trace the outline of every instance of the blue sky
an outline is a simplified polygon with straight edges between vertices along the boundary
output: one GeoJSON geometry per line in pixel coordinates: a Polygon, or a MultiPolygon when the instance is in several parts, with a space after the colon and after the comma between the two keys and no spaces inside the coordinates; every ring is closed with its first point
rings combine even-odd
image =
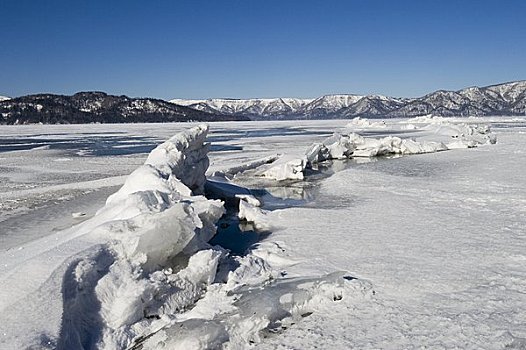
{"type": "Polygon", "coordinates": [[[419,96],[437,89],[458,89],[473,85],[488,85],[501,82],[526,79],[526,1],[462,1],[436,0],[394,1],[366,0],[331,1],[216,0],[172,1],[155,0],[147,1],[58,1],[0,0],[0,95],[16,96],[42,92],[69,94],[79,91],[98,90],[110,93],[163,98],[252,97],[312,97],[333,93],[381,94],[404,97],[419,96]]]}

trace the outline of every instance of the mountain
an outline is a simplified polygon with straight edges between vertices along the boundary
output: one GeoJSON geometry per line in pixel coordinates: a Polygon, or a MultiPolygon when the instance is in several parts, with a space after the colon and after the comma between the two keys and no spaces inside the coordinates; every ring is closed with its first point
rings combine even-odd
{"type": "Polygon", "coordinates": [[[471,87],[456,91],[439,90],[418,98],[396,98],[377,95],[355,95],[349,94],[327,95],[313,99],[285,98],[257,99],[218,99],[196,100],[174,99],[169,102],[158,99],[108,95],[102,92],[81,92],[71,96],[48,94],[31,95],[9,99],[0,96],[0,124],[51,123],[89,123],[93,122],[108,123],[159,122],[186,121],[268,120],[281,119],[327,119],[360,117],[384,118],[412,117],[430,114],[441,116],[492,116],[506,115],[511,116],[526,115],[526,80],[482,87],[471,87]]]}
{"type": "Polygon", "coordinates": [[[174,99],[169,101],[172,103],[190,107],[194,109],[211,113],[220,113],[232,115],[244,115],[252,118],[295,115],[303,107],[313,101],[309,99],[285,98],[276,98],[272,99],[218,99],[196,100],[174,99]]]}
{"type": "Polygon", "coordinates": [[[249,117],[253,119],[318,119],[363,117],[378,118],[412,117],[430,114],[441,116],[449,116],[526,115],[526,80],[483,87],[471,87],[456,91],[450,91],[440,90],[418,98],[396,98],[377,95],[354,95],[348,94],[328,95],[313,99],[280,98],[268,99],[224,99],[190,100],[176,99],[171,102],[211,113],[218,113],[249,117]]]}
{"type": "Polygon", "coordinates": [[[0,97],[0,102],[3,101],[11,99],[9,98],[11,97],[1,96],[0,97]]]}
{"type": "Polygon", "coordinates": [[[100,92],[81,92],[71,96],[48,94],[31,95],[0,101],[0,124],[54,123],[90,123],[94,122],[107,123],[163,122],[201,121],[249,120],[248,118],[236,115],[217,113],[209,113],[178,105],[157,99],[145,98],[130,98],[126,96],[115,96],[100,92]]]}

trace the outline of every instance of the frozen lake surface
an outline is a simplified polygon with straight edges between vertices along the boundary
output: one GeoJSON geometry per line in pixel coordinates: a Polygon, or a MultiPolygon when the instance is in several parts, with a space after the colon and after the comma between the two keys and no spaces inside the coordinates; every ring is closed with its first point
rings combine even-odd
{"type": "MultiPolygon", "coordinates": [[[[190,127],[191,123],[174,124],[76,125],[0,126],[0,224],[0,249],[9,249],[19,244],[72,225],[92,215],[102,206],[108,195],[116,191],[124,181],[126,176],[143,163],[149,152],[159,144],[181,130],[190,127]],[[65,208],[72,213],[82,212],[87,214],[79,218],[64,215],[65,208]]],[[[240,164],[251,159],[278,153],[294,146],[286,144],[292,139],[306,148],[313,140],[319,140],[331,134],[335,125],[345,125],[343,121],[331,124],[312,122],[300,127],[295,123],[215,123],[208,138],[211,143],[211,169],[219,169],[240,164]]]]}
{"type": "MultiPolygon", "coordinates": [[[[417,348],[516,349],[526,348],[526,188],[526,120],[497,118],[469,121],[490,124],[498,139],[497,144],[418,155],[328,161],[306,173],[304,181],[279,181],[255,176],[251,169],[237,175],[232,183],[246,187],[263,203],[265,229],[237,228],[239,220],[227,217],[218,223],[219,234],[214,243],[227,247],[228,237],[242,237],[241,244],[232,246],[234,259],[218,258],[217,273],[188,305],[169,316],[151,316],[124,330],[116,326],[111,331],[122,336],[111,338],[108,325],[100,328],[100,338],[89,332],[86,348],[137,343],[129,334],[142,334],[139,344],[145,348],[192,348],[222,346],[234,349],[253,346],[265,349],[417,348]]],[[[46,325],[41,311],[63,302],[63,296],[47,304],[45,294],[54,289],[38,278],[47,274],[85,248],[99,242],[97,237],[76,238],[74,225],[90,221],[131,172],[143,164],[149,152],[160,143],[193,124],[0,126],[0,349],[38,344],[44,348],[64,347],[64,329],[59,310],[54,312],[59,325],[46,325]],[[30,265],[34,256],[47,263],[41,266],[30,265]]],[[[345,127],[349,120],[305,121],[211,123],[207,141],[211,143],[209,175],[278,154],[301,154],[314,142],[319,142],[345,127]]],[[[388,136],[436,138],[435,134],[418,127],[401,128],[395,119],[383,127],[360,128],[356,132],[371,139],[388,136]]],[[[181,265],[190,266],[209,250],[202,250],[181,265]]],[[[129,284],[130,291],[143,288],[129,284]]]]}

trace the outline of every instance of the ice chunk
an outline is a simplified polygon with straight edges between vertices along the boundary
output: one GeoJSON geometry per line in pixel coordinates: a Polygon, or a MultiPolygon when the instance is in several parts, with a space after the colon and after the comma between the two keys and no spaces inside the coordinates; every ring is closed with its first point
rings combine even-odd
{"type": "Polygon", "coordinates": [[[307,162],[306,157],[299,158],[292,156],[288,156],[286,155],[281,157],[276,161],[270,165],[270,167],[258,173],[260,175],[265,177],[274,179],[278,181],[289,180],[302,180],[304,177],[303,170],[304,172],[307,162]]]}
{"type": "Polygon", "coordinates": [[[413,154],[430,153],[447,150],[448,148],[442,142],[422,141],[420,142],[415,140],[409,139],[403,139],[401,146],[401,154],[413,154]]]}
{"type": "Polygon", "coordinates": [[[239,195],[250,195],[250,191],[246,188],[235,184],[226,179],[227,178],[221,179],[216,176],[208,180],[205,186],[207,195],[211,196],[213,198],[218,198],[224,200],[230,200],[235,199],[239,195]]]}
{"type": "Polygon", "coordinates": [[[371,157],[384,155],[401,153],[402,140],[399,138],[390,136],[380,139],[369,138],[365,138],[359,135],[355,134],[349,135],[350,141],[353,144],[354,150],[352,154],[353,157],[371,157]]]}
{"type": "Polygon", "coordinates": [[[326,139],[321,144],[317,143],[310,146],[305,153],[306,155],[307,164],[310,166],[317,163],[333,159],[348,159],[354,150],[354,146],[348,135],[342,135],[338,133],[335,133],[326,139]]]}
{"type": "Polygon", "coordinates": [[[64,297],[63,322],[58,344],[64,348],[82,348],[85,343],[91,341],[93,346],[105,348],[127,348],[136,334],[149,324],[145,317],[157,318],[161,314],[183,309],[195,302],[206,286],[214,280],[218,261],[223,252],[215,250],[202,250],[215,233],[215,223],[224,213],[223,202],[193,194],[204,191],[205,173],[208,164],[207,147],[204,143],[208,126],[198,126],[175,136],[152,151],[145,164],[132,173],[119,191],[108,198],[106,205],[92,218],[85,222],[86,231],[80,230],[80,234],[88,235],[100,243],[87,249],[83,255],[73,260],[67,270],[75,271],[73,280],[66,271],[67,292],[64,297]],[[173,261],[184,255],[190,258],[186,267],[179,271],[171,272],[173,261]]]}
{"type": "MultiPolygon", "coordinates": [[[[236,166],[225,169],[219,172],[222,173],[226,176],[232,177],[240,173],[242,173],[248,170],[254,169],[259,167],[263,165],[272,163],[281,157],[278,155],[273,155],[266,157],[249,162],[236,166]]],[[[212,174],[212,176],[219,175],[217,174],[212,174]]]]}
{"type": "Polygon", "coordinates": [[[239,202],[239,209],[238,216],[241,220],[245,220],[248,222],[253,223],[255,228],[258,230],[270,230],[271,226],[269,221],[267,217],[267,211],[262,209],[258,207],[259,203],[256,198],[247,197],[249,198],[244,197],[239,202]]]}
{"type": "Polygon", "coordinates": [[[349,137],[345,135],[341,135],[338,133],[336,133],[323,141],[323,146],[327,149],[328,153],[327,159],[343,159],[348,158],[351,153],[353,148],[349,141],[349,137]]]}
{"type": "Polygon", "coordinates": [[[305,154],[306,156],[307,164],[311,165],[322,161],[326,160],[326,152],[322,152],[323,145],[319,143],[313,143],[307,150],[305,154]]]}
{"type": "Polygon", "coordinates": [[[237,194],[236,197],[247,202],[249,204],[256,207],[260,207],[261,206],[261,202],[258,199],[251,195],[243,194],[237,194]]]}

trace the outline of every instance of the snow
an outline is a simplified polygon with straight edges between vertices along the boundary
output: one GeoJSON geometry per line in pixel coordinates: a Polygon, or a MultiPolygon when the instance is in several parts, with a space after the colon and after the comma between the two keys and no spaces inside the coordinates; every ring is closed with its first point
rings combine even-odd
{"type": "Polygon", "coordinates": [[[342,94],[338,95],[326,95],[315,99],[304,108],[308,111],[321,108],[326,109],[333,112],[338,110],[342,108],[348,107],[364,98],[366,96],[347,94],[342,94]]]}
{"type": "Polygon", "coordinates": [[[259,348],[383,348],[521,348],[525,338],[524,307],[526,299],[523,293],[525,270],[523,264],[525,243],[523,234],[525,193],[520,174],[525,153],[521,144],[525,139],[514,131],[499,132],[500,142],[492,147],[436,153],[368,163],[336,173],[324,182],[314,208],[297,208],[272,213],[271,219],[277,226],[293,221],[295,225],[274,233],[273,239],[287,242],[292,249],[305,256],[310,270],[324,271],[329,266],[348,266],[352,272],[352,276],[369,280],[375,293],[366,297],[353,295],[351,300],[343,298],[341,307],[334,310],[326,309],[324,317],[316,313],[259,348]],[[322,211],[323,224],[319,223],[318,205],[326,208],[325,202],[343,204],[322,211]],[[321,228],[325,235],[320,239],[321,228]]]}
{"type": "MultiPolygon", "coordinates": [[[[6,252],[3,259],[6,269],[2,277],[4,283],[23,286],[25,290],[12,290],[17,296],[5,294],[2,306],[7,317],[13,317],[11,313],[19,309],[18,302],[24,299],[24,305],[32,305],[35,286],[27,285],[19,271],[27,271],[46,256],[68,251],[68,259],[55,261],[39,272],[37,280],[42,281],[38,289],[58,299],[61,294],[61,279],[68,289],[62,296],[62,319],[48,319],[59,346],[63,348],[76,348],[96,346],[107,348],[119,348],[128,344],[133,333],[133,325],[142,319],[154,302],[159,303],[159,297],[152,298],[166,289],[174,288],[172,281],[163,284],[142,275],[154,272],[183,251],[190,255],[202,248],[215,232],[214,224],[224,212],[221,201],[208,200],[202,196],[193,196],[190,187],[196,192],[204,191],[204,173],[208,165],[207,147],[204,143],[208,129],[205,124],[176,135],[152,151],[144,164],[130,175],[120,190],[108,198],[106,205],[92,218],[64,233],[56,246],[46,250],[39,241],[32,242],[19,254],[6,252]],[[81,245],[83,250],[78,250],[79,241],[92,239],[94,243],[81,245]],[[83,290],[91,291],[87,295],[83,290]]],[[[12,334],[3,343],[17,344],[21,347],[29,346],[34,339],[12,334]]],[[[166,305],[161,304],[155,307],[177,307],[177,301],[168,300],[166,305]]],[[[183,277],[184,282],[202,284],[202,279],[193,280],[183,277]]],[[[187,302],[189,296],[183,295],[183,302],[187,302]]],[[[183,270],[173,277],[178,280],[183,270]]],[[[35,337],[35,333],[24,336],[35,337]]]]}
{"type": "Polygon", "coordinates": [[[386,128],[386,124],[382,121],[378,121],[372,122],[365,118],[358,117],[354,117],[350,123],[346,125],[347,128],[351,129],[358,129],[379,128],[386,128]]]}
{"type": "Polygon", "coordinates": [[[168,102],[190,107],[201,110],[207,110],[211,109],[219,112],[231,114],[236,114],[246,113],[251,114],[270,115],[274,113],[295,112],[312,101],[312,99],[284,98],[250,99],[224,99],[215,98],[211,99],[202,100],[182,99],[173,99],[168,102]]]}
{"type": "Polygon", "coordinates": [[[281,157],[270,165],[267,169],[260,170],[259,174],[262,176],[280,181],[287,180],[302,180],[304,177],[303,172],[306,166],[306,159],[302,158],[297,158],[293,156],[286,155],[281,157]]]}
{"type": "MultiPolygon", "coordinates": [[[[288,98],[250,99],[208,99],[204,100],[186,99],[173,99],[169,102],[202,110],[212,109],[219,112],[228,113],[259,115],[267,116],[270,115],[280,115],[280,113],[303,114],[322,109],[327,112],[335,112],[343,108],[349,107],[364,98],[365,96],[349,94],[324,95],[315,99],[288,98]]],[[[382,100],[390,100],[389,98],[382,96],[374,96],[382,100]]]]}
{"type": "MultiPolygon", "coordinates": [[[[420,117],[409,120],[410,122],[422,124],[421,129],[429,133],[420,140],[409,138],[404,139],[394,136],[387,136],[382,138],[364,137],[353,132],[356,130],[383,129],[387,127],[384,121],[372,123],[364,119],[356,118],[350,123],[346,125],[346,129],[342,133],[336,132],[321,143],[314,143],[306,151],[304,156],[285,155],[258,173],[260,175],[280,181],[287,180],[302,180],[306,168],[328,160],[343,159],[361,157],[374,157],[392,155],[402,155],[429,153],[462,148],[472,148],[484,144],[495,144],[497,140],[496,135],[492,133],[488,125],[471,125],[464,123],[455,123],[447,119],[438,117],[420,117]]],[[[406,124],[412,126],[409,128],[401,126],[400,130],[413,130],[417,128],[412,124],[406,124]]]]}
{"type": "Polygon", "coordinates": [[[445,116],[466,116],[480,115],[489,116],[496,115],[503,116],[507,114],[524,116],[526,111],[525,107],[524,96],[526,89],[526,81],[517,81],[486,87],[471,87],[456,91],[439,90],[417,98],[397,98],[378,95],[368,95],[338,94],[321,96],[314,99],[281,98],[267,99],[222,99],[192,100],[176,99],[171,102],[190,106],[196,109],[216,113],[243,115],[256,119],[285,118],[315,119],[357,117],[367,116],[377,118],[388,118],[415,117],[430,113],[445,116]]]}
{"type": "MultiPolygon", "coordinates": [[[[443,120],[424,118],[417,120],[387,120],[384,127],[341,121],[215,123],[209,127],[189,124],[105,126],[21,126],[0,128],[6,140],[39,139],[39,148],[54,134],[70,141],[67,152],[49,148],[3,152],[1,196],[13,200],[26,193],[32,202],[38,194],[57,202],[40,209],[16,204],[3,210],[4,222],[66,207],[63,220],[84,220],[69,228],[36,234],[37,228],[46,231],[45,219],[24,220],[31,226],[26,237],[10,236],[11,248],[0,252],[0,348],[124,348],[163,349],[221,348],[234,349],[317,348],[521,348],[525,345],[524,283],[526,279],[524,234],[526,194],[522,177],[525,162],[526,120],[518,118],[443,120]],[[233,254],[223,247],[208,245],[225,210],[239,220],[240,238],[253,233],[258,239],[241,254],[233,254]],[[97,157],[100,144],[92,148],[73,132],[92,138],[102,131],[116,138],[146,142],[152,152],[97,157]],[[104,207],[96,212],[79,208],[78,200],[104,207]],[[291,173],[303,179],[276,181],[277,176],[288,178],[291,173]],[[104,193],[122,187],[104,203],[104,193]],[[273,177],[261,176],[278,165],[273,177]],[[98,194],[90,199],[78,189],[98,194]],[[80,143],[86,155],[75,155],[80,143]],[[455,149],[454,144],[478,147],[455,149]],[[52,171],[38,171],[45,163],[52,171]],[[57,200],[66,193],[74,199],[57,200]],[[248,223],[254,232],[243,231],[248,223]],[[391,159],[377,155],[397,155],[391,159]]],[[[0,227],[2,244],[14,225],[0,227]]]]}
{"type": "Polygon", "coordinates": [[[268,219],[268,211],[259,208],[261,204],[260,201],[251,195],[237,195],[236,197],[240,199],[239,203],[239,207],[238,216],[241,219],[253,224],[255,228],[260,231],[268,231],[272,229],[272,226],[268,219]]]}
{"type": "Polygon", "coordinates": [[[3,101],[9,100],[12,98],[4,96],[0,96],[0,102],[3,101]]]}
{"type": "MultiPolygon", "coordinates": [[[[203,100],[189,99],[173,99],[169,102],[202,110],[212,109],[219,112],[228,113],[246,114],[267,116],[272,115],[279,115],[283,113],[298,114],[303,114],[322,109],[327,112],[335,112],[343,108],[349,107],[364,98],[365,96],[349,94],[324,95],[315,99],[291,98],[246,99],[207,99],[203,100]]],[[[389,98],[382,96],[374,96],[382,100],[390,100],[389,98]]]]}

